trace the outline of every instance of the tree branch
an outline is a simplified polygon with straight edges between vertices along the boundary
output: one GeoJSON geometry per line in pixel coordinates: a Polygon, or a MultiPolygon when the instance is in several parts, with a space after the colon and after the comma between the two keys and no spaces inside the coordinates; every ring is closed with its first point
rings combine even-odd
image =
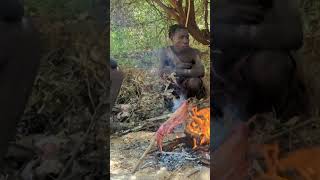
{"type": "Polygon", "coordinates": [[[196,40],[201,43],[208,46],[210,37],[208,29],[208,0],[205,0],[206,4],[206,15],[205,19],[206,19],[205,24],[207,29],[203,30],[205,31],[200,30],[196,22],[194,0],[186,0],[186,5],[185,10],[184,12],[183,4],[183,0],[171,0],[169,1],[171,5],[176,8],[169,7],[167,6],[159,0],[151,0],[153,1],[161,7],[168,15],[173,17],[176,21],[177,22],[182,25],[185,25],[186,21],[186,14],[188,10],[189,4],[187,3],[191,2],[190,3],[189,17],[187,27],[190,34],[196,40]]]}
{"type": "Polygon", "coordinates": [[[208,45],[209,43],[209,38],[211,37],[207,37],[206,33],[203,33],[199,28],[196,22],[195,13],[195,11],[194,0],[191,0],[190,12],[188,26],[188,30],[193,37],[199,42],[205,45],[208,45]]]}
{"type": "Polygon", "coordinates": [[[169,7],[164,4],[159,0],[152,0],[159,5],[167,14],[174,17],[174,19],[178,20],[177,21],[179,20],[179,16],[177,12],[176,13],[175,9],[169,7]]]}
{"type": "Polygon", "coordinates": [[[209,30],[208,19],[208,4],[209,4],[208,0],[204,0],[203,3],[204,1],[204,14],[205,28],[209,30]]]}
{"type": "Polygon", "coordinates": [[[176,9],[179,15],[179,17],[180,17],[178,22],[180,23],[178,24],[184,25],[184,24],[186,20],[186,12],[183,11],[182,2],[184,0],[178,0],[177,3],[176,9]]]}

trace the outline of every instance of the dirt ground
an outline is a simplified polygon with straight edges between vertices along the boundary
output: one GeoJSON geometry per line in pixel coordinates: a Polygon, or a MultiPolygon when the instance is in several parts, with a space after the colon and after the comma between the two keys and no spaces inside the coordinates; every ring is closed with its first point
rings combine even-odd
{"type": "Polygon", "coordinates": [[[135,174],[131,174],[134,167],[143,153],[149,145],[151,140],[154,133],[146,131],[140,131],[127,134],[123,136],[111,136],[110,141],[110,171],[112,180],[132,179],[141,180],[159,180],[170,179],[177,180],[184,179],[210,180],[210,175],[209,168],[201,165],[195,165],[194,162],[188,162],[184,164],[180,167],[174,170],[170,171],[164,167],[161,167],[156,157],[157,151],[149,154],[140,165],[140,167],[135,174]]]}

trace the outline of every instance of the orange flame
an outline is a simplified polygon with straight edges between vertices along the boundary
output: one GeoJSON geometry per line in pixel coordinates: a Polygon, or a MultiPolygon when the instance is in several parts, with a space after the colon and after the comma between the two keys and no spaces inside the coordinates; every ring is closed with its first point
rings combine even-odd
{"type": "Polygon", "coordinates": [[[187,124],[186,129],[192,134],[193,138],[193,148],[195,148],[199,145],[204,145],[209,144],[210,140],[210,108],[205,108],[198,110],[197,107],[193,107],[192,110],[190,118],[191,118],[191,121],[187,124]],[[200,143],[199,141],[200,138],[200,143]]]}

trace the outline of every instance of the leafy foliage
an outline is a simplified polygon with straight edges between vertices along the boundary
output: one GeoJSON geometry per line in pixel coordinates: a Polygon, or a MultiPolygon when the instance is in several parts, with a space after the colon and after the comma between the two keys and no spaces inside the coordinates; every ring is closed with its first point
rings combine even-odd
{"type": "Polygon", "coordinates": [[[319,32],[320,22],[319,20],[320,16],[320,1],[316,0],[301,0],[300,3],[300,10],[302,15],[302,19],[304,24],[305,32],[309,34],[310,33],[314,34],[315,33],[319,32]]]}
{"type": "MultiPolygon", "coordinates": [[[[170,25],[176,23],[164,14],[160,8],[150,1],[137,1],[133,0],[129,1],[119,0],[121,1],[111,1],[110,14],[111,18],[110,47],[111,54],[118,62],[120,66],[131,67],[149,68],[157,63],[157,50],[162,47],[170,44],[167,33],[167,32],[170,25]]],[[[193,47],[201,49],[203,51],[208,51],[208,47],[202,45],[191,38],[191,43],[193,47]]],[[[203,13],[201,13],[203,8],[200,3],[196,3],[196,10],[199,14],[198,19],[203,18],[203,13]]]]}
{"type": "Polygon", "coordinates": [[[51,20],[66,20],[79,17],[77,16],[85,11],[86,11],[92,7],[93,7],[93,1],[85,0],[68,0],[70,1],[62,0],[27,0],[29,1],[25,1],[26,9],[27,13],[33,16],[34,15],[45,17],[50,17],[51,20]]]}
{"type": "Polygon", "coordinates": [[[120,60],[119,63],[123,65],[128,65],[133,66],[139,64],[143,64],[144,61],[150,61],[151,55],[146,53],[165,45],[166,41],[164,27],[166,27],[166,20],[161,17],[158,12],[151,8],[149,4],[145,1],[139,1],[132,3],[126,4],[126,1],[119,1],[111,3],[111,18],[110,47],[111,55],[116,58],[120,60]],[[137,62],[134,61],[141,61],[137,62]]]}

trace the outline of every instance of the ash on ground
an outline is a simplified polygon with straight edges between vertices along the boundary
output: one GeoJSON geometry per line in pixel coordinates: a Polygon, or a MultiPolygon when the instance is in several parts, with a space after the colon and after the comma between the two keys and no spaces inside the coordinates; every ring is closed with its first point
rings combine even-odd
{"type": "Polygon", "coordinates": [[[198,153],[200,152],[196,152],[191,148],[182,148],[177,151],[171,152],[157,152],[156,155],[158,161],[160,166],[163,167],[164,167],[169,171],[173,171],[181,168],[185,165],[197,166],[203,163],[201,160],[203,157],[198,153]]]}

